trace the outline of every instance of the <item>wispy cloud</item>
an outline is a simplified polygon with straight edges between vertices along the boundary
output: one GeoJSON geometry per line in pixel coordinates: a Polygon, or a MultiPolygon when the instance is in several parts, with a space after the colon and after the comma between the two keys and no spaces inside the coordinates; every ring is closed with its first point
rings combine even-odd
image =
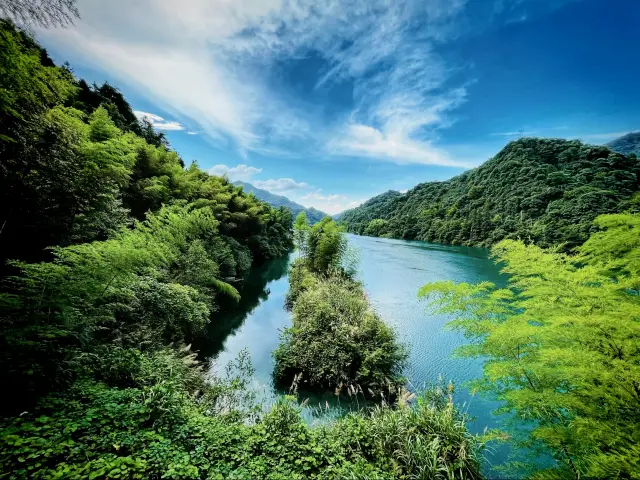
{"type": "Polygon", "coordinates": [[[453,166],[468,166],[464,163],[452,159],[443,151],[433,146],[430,142],[413,140],[407,137],[405,132],[388,134],[367,125],[351,124],[346,127],[344,135],[331,141],[328,145],[329,151],[337,154],[357,156],[364,156],[389,160],[399,164],[405,164],[414,163],[453,166]]]}
{"type": "Polygon", "coordinates": [[[258,180],[254,181],[252,184],[258,188],[273,192],[279,193],[297,190],[310,188],[310,185],[304,182],[297,182],[290,178],[281,178],[279,179],[269,179],[264,181],[258,180]]]}
{"type": "MultiPolygon", "coordinates": [[[[467,98],[464,87],[448,85],[450,70],[430,46],[455,34],[455,18],[463,9],[467,0],[408,0],[399,4],[388,0],[248,0],[236,3],[225,0],[191,0],[178,8],[172,0],[108,1],[77,0],[82,17],[74,28],[39,31],[41,38],[63,50],[70,60],[98,66],[133,86],[166,111],[198,124],[204,133],[218,143],[247,152],[270,154],[286,152],[291,142],[316,150],[324,145],[324,152],[333,155],[360,155],[398,163],[453,164],[443,152],[434,147],[439,129],[451,124],[450,114],[467,98]],[[328,88],[345,80],[353,84],[353,109],[344,111],[340,121],[329,120],[305,107],[305,99],[286,94],[270,76],[273,67],[288,58],[303,58],[313,53],[326,65],[317,77],[316,88],[328,88]],[[366,149],[362,141],[375,140],[375,146],[366,149]],[[418,18],[424,28],[414,29],[418,18]]],[[[177,129],[180,123],[161,120],[164,129],[177,129]]]]}
{"type": "MultiPolygon", "coordinates": [[[[153,127],[159,130],[176,131],[185,130],[185,127],[176,121],[168,121],[159,115],[141,111],[134,111],[134,113],[139,120],[145,119],[151,123],[153,127]]],[[[191,131],[186,133],[192,133],[191,131]]]]}
{"type": "Polygon", "coordinates": [[[225,175],[232,181],[248,181],[255,175],[263,171],[262,169],[242,164],[232,167],[222,164],[218,164],[208,170],[209,174],[220,176],[225,175]]]}

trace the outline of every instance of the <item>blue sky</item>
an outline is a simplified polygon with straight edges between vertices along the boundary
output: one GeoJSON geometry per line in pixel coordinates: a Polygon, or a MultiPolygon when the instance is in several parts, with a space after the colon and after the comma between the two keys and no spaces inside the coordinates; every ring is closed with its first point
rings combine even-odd
{"type": "Polygon", "coordinates": [[[106,80],[121,89],[136,111],[151,118],[187,162],[195,159],[202,168],[239,179],[333,214],[390,189],[404,190],[424,181],[446,179],[485,161],[522,132],[532,136],[575,138],[599,144],[640,128],[640,41],[636,35],[640,19],[640,2],[627,0],[328,0],[321,2],[309,0],[148,0],[100,2],[77,0],[82,18],[72,28],[37,31],[37,36],[57,62],[69,61],[77,76],[100,83],[106,80]]]}

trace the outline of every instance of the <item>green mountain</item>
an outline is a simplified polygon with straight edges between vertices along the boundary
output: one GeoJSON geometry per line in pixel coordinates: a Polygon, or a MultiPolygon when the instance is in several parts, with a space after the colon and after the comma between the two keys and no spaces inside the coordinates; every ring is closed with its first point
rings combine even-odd
{"type": "Polygon", "coordinates": [[[243,187],[243,190],[248,193],[252,193],[259,199],[275,207],[283,206],[288,208],[292,211],[294,219],[300,212],[304,211],[306,214],[310,224],[314,224],[318,222],[328,214],[313,208],[307,208],[291,200],[284,196],[274,194],[265,190],[256,187],[249,183],[240,181],[235,181],[234,185],[243,187]]]}
{"type": "Polygon", "coordinates": [[[633,153],[640,156],[640,131],[629,133],[610,142],[606,144],[613,151],[627,155],[633,153]]]}
{"type": "Polygon", "coordinates": [[[502,151],[482,165],[444,182],[421,183],[405,194],[390,191],[369,200],[361,206],[341,214],[340,221],[351,233],[467,245],[488,246],[506,238],[520,238],[544,246],[563,244],[568,248],[582,243],[593,229],[592,220],[600,214],[618,212],[638,206],[640,175],[640,161],[633,156],[626,156],[612,151],[606,146],[587,145],[575,140],[524,138],[508,144],[502,151]]]}

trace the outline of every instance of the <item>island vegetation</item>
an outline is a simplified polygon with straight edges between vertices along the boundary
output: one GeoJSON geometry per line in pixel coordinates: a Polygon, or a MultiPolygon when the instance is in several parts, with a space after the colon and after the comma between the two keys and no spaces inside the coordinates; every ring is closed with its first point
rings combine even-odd
{"type": "Polygon", "coordinates": [[[290,286],[287,302],[292,311],[292,326],[283,331],[279,348],[274,353],[276,364],[276,378],[281,384],[293,381],[307,388],[330,390],[351,395],[357,393],[367,397],[394,398],[406,382],[401,374],[407,355],[405,349],[399,343],[393,330],[383,322],[370,306],[361,284],[354,280],[353,265],[346,264],[345,259],[348,255],[346,238],[334,221],[327,217],[311,228],[303,211],[296,219],[294,235],[299,256],[292,265],[289,278],[290,286]]]}

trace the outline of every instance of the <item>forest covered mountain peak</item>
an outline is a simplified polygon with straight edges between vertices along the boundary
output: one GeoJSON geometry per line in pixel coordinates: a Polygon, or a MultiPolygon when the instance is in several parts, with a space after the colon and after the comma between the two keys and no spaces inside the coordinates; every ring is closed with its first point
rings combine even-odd
{"type": "Polygon", "coordinates": [[[577,140],[523,138],[509,143],[496,155],[482,165],[443,182],[428,182],[419,184],[405,194],[388,191],[341,215],[339,220],[349,231],[360,234],[468,245],[488,246],[506,238],[518,238],[548,246],[562,244],[567,248],[583,243],[593,228],[592,220],[601,214],[637,209],[640,172],[640,161],[633,155],[627,156],[613,151],[606,146],[587,145],[577,140]]]}

